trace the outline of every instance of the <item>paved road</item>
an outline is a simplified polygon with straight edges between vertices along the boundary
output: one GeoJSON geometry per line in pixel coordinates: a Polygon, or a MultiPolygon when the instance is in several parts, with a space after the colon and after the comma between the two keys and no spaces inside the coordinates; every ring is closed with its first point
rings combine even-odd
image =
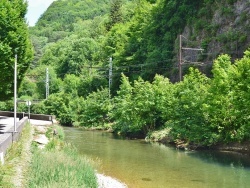
{"type": "MultiPolygon", "coordinates": [[[[2,144],[9,136],[14,130],[14,119],[15,118],[11,117],[0,116],[0,147],[1,149],[2,144]]],[[[43,125],[50,125],[53,123],[50,121],[44,121],[31,119],[30,122],[31,124],[36,126],[43,125]]],[[[19,118],[17,118],[17,123],[19,120],[19,118]]]]}
{"type": "MultiPolygon", "coordinates": [[[[14,119],[15,118],[11,117],[0,116],[0,133],[9,132],[9,131],[13,131],[14,125],[14,119]]],[[[17,118],[17,121],[19,121],[19,118],[17,118]]],[[[0,136],[1,138],[1,134],[0,136]]]]}
{"type": "MultiPolygon", "coordinates": [[[[0,116],[0,136],[1,138],[1,133],[13,131],[14,127],[14,119],[15,118],[11,117],[0,116]]],[[[50,125],[53,123],[50,121],[44,121],[40,120],[30,119],[30,123],[33,125],[38,125],[36,126],[43,125],[50,125]]],[[[17,118],[17,123],[19,120],[19,118],[17,118]]]]}

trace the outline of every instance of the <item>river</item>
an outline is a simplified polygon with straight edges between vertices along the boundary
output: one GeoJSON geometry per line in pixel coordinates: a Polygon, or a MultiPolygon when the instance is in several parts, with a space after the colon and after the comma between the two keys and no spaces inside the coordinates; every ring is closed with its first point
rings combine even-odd
{"type": "Polygon", "coordinates": [[[71,143],[78,149],[80,153],[89,157],[98,163],[98,172],[118,179],[128,185],[129,188],[215,188],[246,188],[250,186],[250,161],[249,157],[242,155],[223,152],[215,152],[201,151],[197,152],[176,150],[175,148],[166,146],[158,143],[148,143],[143,140],[135,140],[121,139],[110,133],[98,131],[84,131],[80,129],[65,127],[65,138],[67,142],[71,143]]]}

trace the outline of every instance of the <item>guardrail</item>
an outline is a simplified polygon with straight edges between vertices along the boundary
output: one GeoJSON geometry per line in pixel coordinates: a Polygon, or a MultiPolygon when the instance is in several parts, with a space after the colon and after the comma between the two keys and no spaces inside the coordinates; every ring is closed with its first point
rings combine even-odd
{"type": "MultiPolygon", "coordinates": [[[[26,116],[28,116],[29,118],[29,114],[30,116],[30,119],[33,119],[47,121],[52,121],[52,123],[54,119],[55,121],[55,116],[53,115],[36,114],[31,114],[33,113],[27,114],[29,113],[21,112],[17,112],[17,116],[20,120],[21,119],[26,116]]],[[[0,111],[0,116],[14,117],[14,112],[6,111],[0,111]]]]}

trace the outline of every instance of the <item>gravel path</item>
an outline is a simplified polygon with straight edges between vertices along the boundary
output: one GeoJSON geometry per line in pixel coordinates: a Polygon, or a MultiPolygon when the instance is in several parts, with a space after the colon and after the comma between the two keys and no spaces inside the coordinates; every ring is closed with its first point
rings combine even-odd
{"type": "Polygon", "coordinates": [[[25,172],[28,168],[28,164],[30,164],[31,158],[31,143],[33,139],[33,133],[34,131],[33,126],[30,127],[31,131],[29,133],[28,140],[25,141],[23,146],[22,153],[23,153],[20,160],[19,161],[18,165],[16,165],[15,170],[15,174],[13,180],[12,179],[15,188],[20,188],[24,187],[25,183],[25,177],[24,179],[25,172]]]}

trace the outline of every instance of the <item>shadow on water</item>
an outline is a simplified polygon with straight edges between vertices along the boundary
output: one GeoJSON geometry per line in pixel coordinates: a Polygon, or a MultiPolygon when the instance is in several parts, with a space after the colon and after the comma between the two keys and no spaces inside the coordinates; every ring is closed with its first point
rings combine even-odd
{"type": "Polygon", "coordinates": [[[245,168],[246,170],[250,170],[250,158],[249,156],[237,153],[230,152],[212,151],[200,151],[196,152],[192,152],[188,153],[188,155],[202,160],[203,162],[210,163],[217,163],[218,165],[230,167],[245,168]]]}
{"type": "MultiPolygon", "coordinates": [[[[212,164],[215,163],[221,166],[224,166],[234,168],[232,167],[239,168],[243,168],[247,170],[250,170],[250,158],[249,156],[238,153],[231,152],[215,151],[202,151],[188,152],[182,151],[186,153],[191,157],[198,158],[204,162],[212,164]]],[[[135,139],[128,138],[120,135],[108,133],[109,132],[104,132],[103,131],[102,136],[107,136],[108,134],[110,139],[123,140],[133,140],[135,139]]],[[[141,143],[139,144],[144,144],[148,145],[153,143],[147,142],[144,140],[139,139],[137,140],[141,143]]],[[[172,145],[164,145],[167,147],[174,148],[172,145]]],[[[143,181],[149,181],[148,178],[143,178],[143,181]]]]}

